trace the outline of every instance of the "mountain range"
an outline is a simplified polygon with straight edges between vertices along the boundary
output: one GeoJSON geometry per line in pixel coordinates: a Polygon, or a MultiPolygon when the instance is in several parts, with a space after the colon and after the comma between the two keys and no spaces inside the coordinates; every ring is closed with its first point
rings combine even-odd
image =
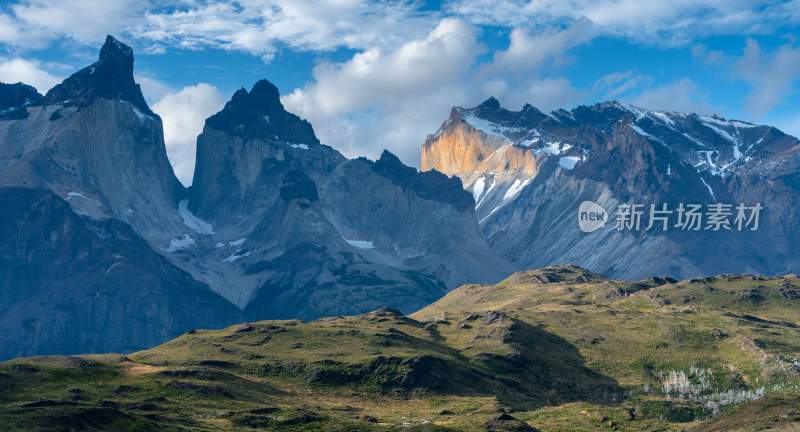
{"type": "Polygon", "coordinates": [[[198,142],[195,181],[185,189],[175,177],[166,154],[161,119],[149,109],[133,76],[133,51],[109,35],[95,63],[77,72],[43,96],[24,84],[2,85],[0,132],[0,195],[10,204],[0,209],[4,220],[0,274],[0,358],[39,354],[118,351],[124,353],[146,348],[195,327],[214,327],[253,318],[309,318],[365,311],[388,305],[410,312],[427,305],[461,283],[499,280],[513,268],[489,249],[475,218],[472,198],[457,178],[411,168],[387,151],[375,162],[362,158],[350,160],[317,139],[311,125],[283,108],[277,88],[266,80],[236,92],[222,110],[208,119],[198,142]]]}
{"type": "Polygon", "coordinates": [[[616,278],[637,279],[656,274],[688,278],[728,272],[788,273],[799,269],[800,143],[774,128],[714,117],[650,111],[614,102],[546,114],[527,104],[521,111],[507,111],[493,98],[472,109],[454,108],[448,120],[424,142],[420,172],[386,150],[376,162],[363,158],[349,159],[318,139],[311,124],[283,108],[278,89],[265,79],[235,93],[221,111],[208,118],[198,140],[193,186],[186,188],[177,180],[167,157],[161,119],[148,106],[133,75],[133,50],[109,35],[95,63],[80,70],[43,95],[23,83],[0,85],[0,201],[0,323],[0,359],[29,355],[139,351],[191,330],[265,319],[308,319],[362,313],[388,305],[405,314],[421,309],[460,285],[494,283],[519,270],[567,261],[616,278]],[[578,206],[592,200],[615,216],[619,204],[642,200],[644,204],[713,203],[758,203],[764,207],[758,231],[619,231],[610,223],[590,234],[578,230],[578,206]]]}
{"type": "Polygon", "coordinates": [[[562,262],[572,263],[612,277],[635,279],[658,274],[681,278],[730,273],[784,274],[798,271],[800,259],[800,141],[774,128],[712,116],[646,110],[616,101],[545,113],[528,104],[519,111],[506,110],[493,97],[470,109],[455,107],[437,132],[427,138],[422,151],[421,168],[458,176],[474,196],[476,215],[492,250],[522,270],[562,262]],[[751,208],[760,207],[758,227],[709,229],[704,218],[698,230],[677,228],[679,206],[700,205],[704,215],[717,204],[730,212],[729,222],[735,221],[737,207],[751,208]],[[576,223],[581,202],[595,202],[609,213],[605,227],[585,234],[576,223]],[[640,205],[644,220],[639,229],[621,229],[614,223],[620,215],[620,205],[640,205]],[[656,214],[671,219],[647,231],[650,206],[672,212],[656,214]]]}

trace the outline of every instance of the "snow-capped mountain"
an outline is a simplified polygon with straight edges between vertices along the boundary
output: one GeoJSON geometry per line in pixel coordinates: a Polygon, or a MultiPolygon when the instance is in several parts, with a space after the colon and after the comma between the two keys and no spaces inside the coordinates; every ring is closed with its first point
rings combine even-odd
{"type": "Polygon", "coordinates": [[[646,110],[614,101],[546,114],[527,104],[519,111],[506,110],[492,97],[479,106],[467,109],[456,106],[438,131],[426,139],[422,154],[421,168],[459,176],[475,198],[477,217],[493,250],[523,269],[561,262],[574,263],[611,276],[634,278],[660,273],[683,277],[731,272],[777,273],[795,271],[800,267],[798,255],[800,208],[800,142],[773,127],[710,116],[646,110]],[[760,230],[753,232],[688,232],[671,228],[665,232],[617,230],[614,223],[619,204],[665,205],[674,210],[681,203],[763,205],[760,230]],[[589,234],[580,231],[576,222],[579,204],[584,201],[598,202],[610,213],[605,228],[589,234]]]}

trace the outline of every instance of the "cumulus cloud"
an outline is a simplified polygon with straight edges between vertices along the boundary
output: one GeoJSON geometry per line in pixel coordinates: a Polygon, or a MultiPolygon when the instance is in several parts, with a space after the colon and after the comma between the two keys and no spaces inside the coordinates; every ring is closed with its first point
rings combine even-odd
{"type": "Polygon", "coordinates": [[[789,88],[800,79],[800,48],[789,45],[782,46],[772,53],[765,53],[757,41],[750,39],[746,44],[743,55],[738,59],[735,65],[735,73],[752,87],[747,99],[745,109],[757,116],[762,116],[774,108],[782,99],[786,95],[789,88]]]}
{"type": "Polygon", "coordinates": [[[676,81],[647,90],[628,100],[630,102],[635,105],[652,110],[675,111],[689,113],[712,114],[720,111],[712,106],[707,100],[707,95],[701,91],[695,82],[687,78],[683,78],[676,81]]]}
{"type": "Polygon", "coordinates": [[[474,29],[458,20],[444,19],[425,37],[407,42],[394,50],[371,49],[357,54],[349,60],[340,64],[323,63],[314,68],[314,83],[295,91],[283,98],[288,108],[310,119],[323,140],[351,156],[363,154],[374,157],[384,148],[390,149],[409,163],[418,164],[419,149],[426,134],[434,131],[445,117],[451,105],[471,100],[475,90],[463,84],[472,73],[475,60],[480,51],[474,29]]]}
{"type": "Polygon", "coordinates": [[[23,82],[36,88],[40,93],[44,94],[55,85],[59,83],[61,79],[44,69],[41,63],[37,61],[20,58],[14,58],[8,59],[0,58],[0,82],[9,83],[23,82]]]}
{"type": "Polygon", "coordinates": [[[169,85],[158,79],[146,74],[135,72],[135,81],[140,85],[143,95],[149,103],[153,103],[159,100],[168,94],[173,92],[173,90],[169,85]]]}
{"type": "Polygon", "coordinates": [[[217,88],[207,83],[202,83],[185,87],[179,91],[167,94],[152,106],[153,110],[161,116],[163,123],[165,141],[168,155],[177,176],[186,186],[191,184],[194,170],[196,149],[196,139],[202,130],[205,119],[217,112],[223,107],[225,100],[217,88]]]}
{"type": "Polygon", "coordinates": [[[490,74],[497,73],[529,74],[532,70],[536,70],[545,64],[551,64],[557,67],[569,61],[568,53],[571,49],[580,44],[592,39],[594,35],[593,25],[587,20],[579,20],[564,29],[546,29],[535,32],[521,27],[514,28],[511,32],[509,38],[509,44],[508,49],[497,51],[494,55],[493,61],[484,68],[484,73],[490,74]]]}

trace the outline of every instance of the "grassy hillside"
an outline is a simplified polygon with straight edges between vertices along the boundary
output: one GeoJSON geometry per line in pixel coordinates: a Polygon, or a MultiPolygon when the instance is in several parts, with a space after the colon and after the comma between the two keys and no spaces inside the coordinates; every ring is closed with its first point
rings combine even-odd
{"type": "Polygon", "coordinates": [[[613,281],[572,266],[559,266],[517,274],[494,286],[464,286],[408,318],[390,309],[358,316],[329,318],[308,323],[296,321],[266,321],[239,325],[221,330],[195,330],[159,347],[130,355],[29,358],[0,363],[0,430],[99,430],[174,431],[259,430],[290,431],[531,431],[613,430],[628,431],[697,431],[757,430],[759,425],[777,430],[796,430],[800,421],[800,281],[795,277],[725,276],[678,282],[662,279],[634,282],[613,281]]]}

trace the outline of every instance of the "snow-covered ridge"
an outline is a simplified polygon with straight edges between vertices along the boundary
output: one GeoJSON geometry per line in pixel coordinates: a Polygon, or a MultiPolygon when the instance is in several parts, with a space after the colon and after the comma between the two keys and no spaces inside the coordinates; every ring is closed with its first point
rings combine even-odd
{"type": "Polygon", "coordinates": [[[498,137],[506,141],[510,141],[508,135],[526,130],[523,128],[503,126],[470,114],[463,117],[463,120],[473,128],[482,132],[487,135],[498,137]]]}

